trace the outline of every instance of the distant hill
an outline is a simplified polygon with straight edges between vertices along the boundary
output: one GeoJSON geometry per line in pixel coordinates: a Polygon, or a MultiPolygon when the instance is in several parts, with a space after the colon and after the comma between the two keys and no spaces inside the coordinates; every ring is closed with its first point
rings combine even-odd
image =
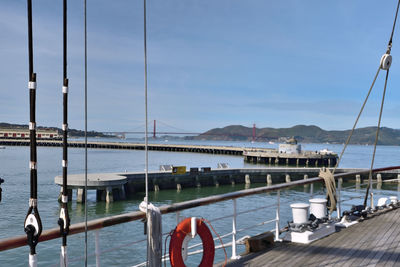
{"type": "MultiPolygon", "coordinates": [[[[290,128],[256,128],[256,141],[269,142],[267,141],[283,142],[288,138],[294,136],[299,142],[310,143],[344,143],[349,135],[350,130],[338,131],[327,131],[313,125],[297,125],[290,128]]],[[[203,139],[208,140],[217,140],[248,141],[252,140],[253,132],[253,128],[239,125],[233,125],[222,128],[217,128],[213,129],[194,137],[187,137],[187,139],[192,139],[199,140],[203,139]]],[[[365,127],[356,129],[351,140],[350,144],[373,144],[375,139],[376,131],[377,127],[365,127]]],[[[382,127],[380,133],[378,144],[383,145],[400,145],[400,130],[382,127]]]]}
{"type": "MultiPolygon", "coordinates": [[[[0,122],[0,129],[2,128],[21,129],[28,129],[28,125],[20,124],[12,124],[8,123],[0,122]]],[[[72,129],[68,129],[68,135],[71,137],[83,137],[85,136],[85,132],[80,130],[72,129]]],[[[106,135],[102,133],[94,131],[89,131],[87,135],[89,137],[111,137],[109,136],[111,135],[106,135]]],[[[36,128],[40,129],[44,129],[57,130],[61,135],[62,131],[60,128],[54,127],[47,127],[39,126],[36,128]]],[[[114,136],[110,136],[112,137],[114,137],[114,136]]]]}

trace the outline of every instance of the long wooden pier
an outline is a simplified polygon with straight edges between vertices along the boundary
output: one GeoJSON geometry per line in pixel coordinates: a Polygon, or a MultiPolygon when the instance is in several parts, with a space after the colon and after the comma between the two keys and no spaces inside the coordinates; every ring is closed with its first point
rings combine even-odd
{"type": "MultiPolygon", "coordinates": [[[[253,148],[225,146],[191,145],[169,144],[149,144],[148,149],[152,151],[185,152],[200,153],[229,155],[244,156],[244,160],[250,163],[281,166],[314,167],[334,167],[337,161],[337,154],[322,154],[318,152],[310,151],[303,151],[302,153],[294,154],[279,153],[279,150],[268,148],[253,148]]],[[[144,150],[146,146],[142,143],[112,142],[97,142],[91,141],[87,144],[89,149],[113,149],[136,150],[144,150]]],[[[7,146],[29,146],[29,140],[23,139],[0,139],[0,145],[7,146]]],[[[38,146],[49,147],[62,147],[62,140],[38,140],[37,142],[38,146]]],[[[68,146],[74,148],[85,148],[85,142],[81,141],[72,141],[68,141],[68,146]]]]}
{"type": "MultiPolygon", "coordinates": [[[[215,146],[193,145],[165,144],[149,144],[148,147],[149,150],[159,151],[180,152],[209,153],[207,154],[243,155],[244,148],[239,147],[223,146],[215,146]]],[[[93,149],[113,149],[136,150],[144,150],[146,146],[142,143],[112,142],[99,142],[90,141],[88,144],[88,148],[93,149]]],[[[29,140],[19,139],[0,139],[0,145],[9,146],[29,146],[29,140]]],[[[38,140],[37,143],[38,146],[51,147],[62,147],[62,140],[38,140]]],[[[81,141],[68,141],[68,146],[74,148],[85,148],[85,142],[81,141]]]]}
{"type": "Polygon", "coordinates": [[[368,219],[341,231],[307,245],[291,243],[275,243],[274,247],[266,251],[247,255],[236,261],[229,263],[226,267],[251,266],[339,266],[400,266],[400,228],[397,226],[400,219],[400,208],[375,215],[368,219]]]}

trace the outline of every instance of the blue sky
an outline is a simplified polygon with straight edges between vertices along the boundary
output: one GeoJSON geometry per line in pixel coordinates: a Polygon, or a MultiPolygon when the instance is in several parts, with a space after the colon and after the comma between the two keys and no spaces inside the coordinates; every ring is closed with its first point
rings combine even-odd
{"type": "MultiPolygon", "coordinates": [[[[149,119],[165,123],[158,125],[159,130],[170,131],[175,129],[164,125],[171,125],[178,129],[195,132],[235,124],[250,126],[254,123],[259,127],[290,127],[298,124],[317,125],[325,129],[350,129],[377,69],[381,55],[385,52],[393,21],[397,0],[379,1],[302,1],[296,0],[272,1],[204,0],[176,1],[169,0],[161,1],[149,0],[148,5],[148,63],[149,119]]],[[[88,0],[88,125],[90,130],[115,131],[144,129],[143,0],[88,0]]],[[[29,120],[28,91],[27,87],[28,69],[26,0],[1,0],[0,8],[0,121],[27,124],[29,120]]],[[[39,125],[62,126],[62,0],[33,0],[35,70],[38,76],[37,103],[37,121],[39,125]]],[[[70,80],[69,123],[71,128],[83,129],[84,82],[83,37],[83,1],[69,0],[68,76],[70,80]]],[[[397,58],[400,45],[398,28],[394,37],[392,53],[393,58],[382,125],[399,129],[400,70],[397,58]]],[[[384,78],[382,71],[359,126],[376,125],[384,78]]]]}

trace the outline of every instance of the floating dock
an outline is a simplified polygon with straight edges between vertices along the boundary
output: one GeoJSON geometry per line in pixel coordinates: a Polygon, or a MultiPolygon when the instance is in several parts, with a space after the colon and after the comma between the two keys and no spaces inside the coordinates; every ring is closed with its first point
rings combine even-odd
{"type": "MultiPolygon", "coordinates": [[[[247,168],[229,169],[192,168],[182,174],[175,174],[170,171],[150,171],[148,176],[149,182],[149,190],[156,191],[169,189],[182,190],[195,187],[240,184],[263,183],[269,185],[289,182],[318,176],[321,168],[247,168]]],[[[144,192],[145,188],[145,174],[142,172],[134,172],[130,173],[110,173],[88,174],[88,190],[96,190],[97,201],[103,201],[110,202],[118,200],[122,200],[132,197],[138,192],[144,192]]],[[[84,174],[76,174],[74,175],[68,175],[68,188],[70,197],[72,197],[72,190],[77,190],[76,202],[84,202],[84,192],[85,178],[84,174]]],[[[374,178],[379,182],[383,180],[399,178],[399,174],[397,170],[374,174],[374,178]]],[[[368,179],[368,174],[359,175],[354,175],[353,180],[359,183],[368,179]]],[[[360,169],[337,169],[335,173],[345,173],[359,171],[363,171],[360,169]]],[[[55,183],[62,186],[62,175],[55,177],[55,183]]]]}

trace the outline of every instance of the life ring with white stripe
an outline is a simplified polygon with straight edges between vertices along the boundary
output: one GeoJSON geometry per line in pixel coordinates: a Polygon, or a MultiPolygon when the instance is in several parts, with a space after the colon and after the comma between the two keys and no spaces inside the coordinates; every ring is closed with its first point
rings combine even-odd
{"type": "MultiPolygon", "coordinates": [[[[186,218],[178,224],[173,233],[171,239],[169,247],[170,261],[172,267],[185,267],[184,260],[182,254],[182,245],[186,236],[191,234],[193,228],[192,223],[192,218],[190,218],[186,218]]],[[[203,247],[203,254],[201,262],[198,267],[206,267],[213,266],[215,251],[215,247],[213,237],[211,233],[204,220],[196,218],[193,218],[195,221],[195,231],[200,237],[202,241],[203,247]]]]}

